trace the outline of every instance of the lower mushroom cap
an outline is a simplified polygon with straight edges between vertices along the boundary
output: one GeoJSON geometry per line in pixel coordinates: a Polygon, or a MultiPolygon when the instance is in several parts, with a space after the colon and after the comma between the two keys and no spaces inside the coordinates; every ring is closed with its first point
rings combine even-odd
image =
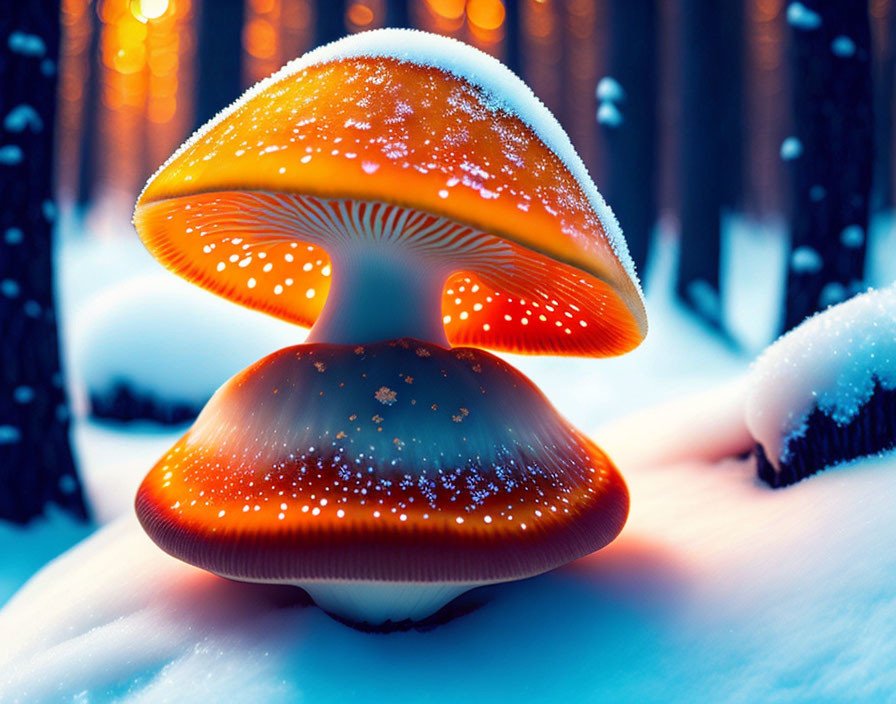
{"type": "Polygon", "coordinates": [[[150,472],[137,492],[137,514],[150,537],[171,555],[216,573],[240,580],[302,584],[352,582],[476,585],[523,578],[546,571],[604,547],[620,532],[628,512],[628,493],[619,473],[601,450],[562,419],[530,380],[493,355],[471,347],[449,349],[410,339],[359,346],[307,344],[280,350],[233,377],[211,399],[193,427],[150,472]]]}

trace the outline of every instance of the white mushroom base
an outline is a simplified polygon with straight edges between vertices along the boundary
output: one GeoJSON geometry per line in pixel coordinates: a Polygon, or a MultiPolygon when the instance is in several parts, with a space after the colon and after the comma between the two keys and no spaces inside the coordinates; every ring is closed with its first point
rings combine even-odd
{"type": "Polygon", "coordinates": [[[473,583],[418,583],[349,581],[345,582],[322,582],[300,583],[296,585],[305,590],[319,607],[329,613],[349,621],[377,626],[387,622],[420,621],[434,614],[464,592],[481,585],[473,583]]]}

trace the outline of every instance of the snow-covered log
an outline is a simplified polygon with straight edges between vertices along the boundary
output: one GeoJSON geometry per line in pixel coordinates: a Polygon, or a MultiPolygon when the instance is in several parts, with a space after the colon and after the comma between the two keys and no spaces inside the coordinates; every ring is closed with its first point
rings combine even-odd
{"type": "Polygon", "coordinates": [[[827,467],[896,448],[896,289],[895,285],[886,289],[868,292],[814,316],[773,344],[755,364],[749,383],[747,406],[747,423],[755,439],[759,476],[771,486],[786,486],[827,467]]]}

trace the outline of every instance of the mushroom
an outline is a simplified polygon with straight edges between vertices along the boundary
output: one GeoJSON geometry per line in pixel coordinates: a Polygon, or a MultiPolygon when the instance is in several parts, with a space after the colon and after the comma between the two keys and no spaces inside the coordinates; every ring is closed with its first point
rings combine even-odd
{"type": "Polygon", "coordinates": [[[259,84],[192,136],[151,179],[138,200],[134,222],[147,248],[167,267],[196,284],[244,305],[311,328],[307,343],[271,354],[231,379],[217,392],[185,437],[148,474],[137,495],[137,514],[150,536],[167,552],[225,577],[302,585],[322,607],[345,618],[372,623],[424,618],[470,587],[536,575],[603,547],[619,533],[627,515],[628,495],[618,471],[595,445],[563,420],[528,379],[478,346],[507,351],[605,356],[625,353],[647,334],[643,299],[622,234],[561,127],[521,81],[493,58],[454,40],[409,30],[381,30],[352,36],[313,51],[259,84]]]}
{"type": "Polygon", "coordinates": [[[193,135],[150,180],[137,202],[134,222],[146,246],[163,265],[199,285],[239,303],[312,328],[308,342],[361,343],[407,336],[506,351],[604,356],[626,353],[642,341],[647,327],[642,297],[622,233],[562,128],[519,78],[490,56],[457,41],[413,30],[380,30],[353,35],[311,52],[257,85],[193,135]]]}
{"type": "Polygon", "coordinates": [[[290,583],[303,587],[322,608],[354,621],[377,623],[423,618],[472,587],[537,575],[601,548],[616,536],[626,519],[629,495],[619,474],[601,450],[562,419],[532,383],[506,362],[478,348],[452,348],[406,338],[360,346],[314,343],[279,350],[234,377],[215,394],[188,433],[153,468],[140,488],[136,508],[146,532],[166,551],[204,569],[241,581],[290,583]]]}

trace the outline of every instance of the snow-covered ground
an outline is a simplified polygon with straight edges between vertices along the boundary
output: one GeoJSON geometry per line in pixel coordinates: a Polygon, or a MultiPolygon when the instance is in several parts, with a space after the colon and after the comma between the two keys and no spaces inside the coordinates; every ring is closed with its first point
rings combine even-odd
{"type": "MultiPolygon", "coordinates": [[[[756,481],[754,461],[735,458],[753,444],[742,418],[748,362],[773,334],[780,290],[785,254],[775,227],[758,228],[734,221],[725,244],[726,288],[723,305],[741,349],[721,342],[675,306],[668,294],[675,253],[672,241],[663,236],[646,280],[651,332],[639,350],[614,360],[512,359],[576,425],[592,432],[625,474],[632,494],[632,514],[620,538],[607,549],[559,570],[527,581],[476,590],[461,598],[470,612],[432,630],[369,635],[341,625],[307,603],[298,589],[230,583],[165,556],[145,536],[132,516],[131,501],[142,475],[181,431],[148,425],[113,426],[78,420],[74,436],[88,495],[104,528],[41,570],[0,612],[0,701],[346,701],[528,701],[549,700],[693,702],[896,701],[896,560],[895,535],[896,457],[880,458],[825,472],[784,490],[772,491],[756,481]]],[[[90,297],[134,274],[152,274],[156,265],[127,239],[110,243],[68,240],[60,256],[62,312],[69,323],[90,297]]],[[[89,532],[56,514],[26,530],[0,527],[0,551],[6,556],[0,574],[0,602],[39,565],[89,532]]],[[[886,251],[887,234],[873,269],[878,285],[893,279],[896,264],[886,251]]]]}
{"type": "Polygon", "coordinates": [[[521,582],[483,589],[462,597],[475,610],[431,631],[371,634],[349,629],[306,603],[298,589],[230,583],[172,559],[153,546],[129,512],[47,567],[0,612],[0,632],[18,634],[0,657],[0,699],[7,701],[267,701],[519,701],[720,702],[886,702],[896,690],[896,597],[893,593],[896,472],[894,457],[830,471],[781,492],[757,484],[751,462],[736,460],[635,464],[630,453],[625,470],[632,494],[632,513],[623,535],[607,549],[547,575],[521,582]]]}

